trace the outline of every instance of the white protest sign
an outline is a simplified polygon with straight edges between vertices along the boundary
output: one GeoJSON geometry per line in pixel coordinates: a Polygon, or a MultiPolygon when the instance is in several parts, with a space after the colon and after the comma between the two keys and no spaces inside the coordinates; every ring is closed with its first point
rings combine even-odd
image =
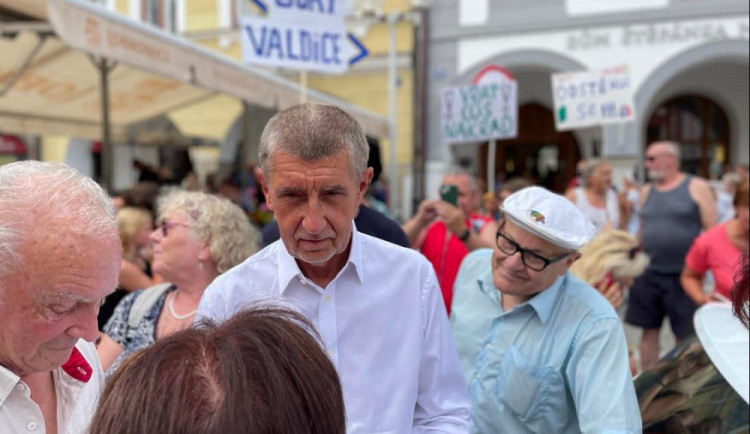
{"type": "Polygon", "coordinates": [[[591,71],[555,74],[551,75],[556,127],[558,131],[632,121],[635,117],[632,85],[627,66],[621,66],[600,71],[591,71]]]}
{"type": "Polygon", "coordinates": [[[332,73],[343,73],[353,64],[366,57],[369,53],[357,38],[347,32],[344,20],[343,0],[274,0],[270,2],[258,0],[252,0],[260,9],[268,13],[269,17],[249,16],[243,17],[241,37],[243,56],[243,60],[248,63],[302,70],[307,70],[332,73]]]}
{"type": "Polygon", "coordinates": [[[280,0],[264,1],[256,0],[255,4],[264,3],[268,4],[269,18],[294,22],[323,22],[337,24],[343,24],[345,19],[344,0],[280,0]]]}
{"type": "Polygon", "coordinates": [[[478,142],[495,139],[514,138],[517,134],[517,81],[505,81],[462,87],[446,88],[442,90],[442,120],[443,137],[446,143],[478,142]]]}

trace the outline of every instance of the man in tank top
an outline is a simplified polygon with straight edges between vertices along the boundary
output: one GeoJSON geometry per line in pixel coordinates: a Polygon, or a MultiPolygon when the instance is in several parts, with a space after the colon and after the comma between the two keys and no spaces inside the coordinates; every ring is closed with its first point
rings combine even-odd
{"type": "Polygon", "coordinates": [[[641,369],[646,369],[657,360],[659,351],[659,332],[665,315],[669,317],[671,327],[678,341],[693,334],[693,316],[696,306],[683,290],[680,283],[680,273],[683,269],[685,257],[693,241],[701,231],[713,227],[717,222],[717,210],[715,201],[709,185],[705,180],[679,171],[680,158],[679,143],[662,141],[651,144],[646,151],[645,164],[651,184],[645,185],[641,193],[641,223],[640,236],[645,252],[649,254],[651,262],[646,272],[635,281],[631,289],[626,321],[644,329],[640,344],[641,360],[641,369]]]}

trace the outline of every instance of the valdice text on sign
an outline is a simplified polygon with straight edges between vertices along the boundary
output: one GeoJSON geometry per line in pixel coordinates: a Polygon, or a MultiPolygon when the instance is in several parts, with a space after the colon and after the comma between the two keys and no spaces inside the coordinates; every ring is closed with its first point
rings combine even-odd
{"type": "Polygon", "coordinates": [[[293,28],[280,29],[274,26],[260,24],[255,26],[249,25],[245,27],[252,51],[259,57],[272,58],[281,60],[298,61],[328,64],[339,64],[343,61],[340,57],[341,47],[341,33],[323,32],[313,32],[305,29],[293,28]]]}

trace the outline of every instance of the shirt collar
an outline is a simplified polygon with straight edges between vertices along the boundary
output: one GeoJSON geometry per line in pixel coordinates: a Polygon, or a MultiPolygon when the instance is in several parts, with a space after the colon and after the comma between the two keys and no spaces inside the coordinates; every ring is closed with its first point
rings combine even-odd
{"type": "MultiPolygon", "coordinates": [[[[561,276],[549,287],[536,295],[525,303],[532,307],[544,325],[549,318],[555,305],[555,301],[566,276],[561,276]]],[[[494,285],[494,280],[492,276],[492,270],[490,266],[478,279],[480,289],[484,292],[502,309],[498,296],[498,290],[494,285]]]]}
{"type": "Polygon", "coordinates": [[[558,294],[562,285],[565,280],[566,276],[561,276],[549,287],[537,294],[527,302],[536,312],[542,323],[542,324],[546,324],[556,303],[555,302],[558,294]]]}
{"type": "MultiPolygon", "coordinates": [[[[294,257],[290,255],[280,238],[277,242],[278,272],[279,292],[283,294],[289,285],[293,278],[303,276],[303,275],[294,257]]],[[[347,261],[341,271],[351,264],[352,265],[360,283],[364,283],[364,276],[362,260],[362,254],[361,235],[357,232],[356,224],[352,220],[352,233],[350,253],[347,261]]]]}
{"type": "Polygon", "coordinates": [[[2,406],[4,402],[12,392],[16,385],[20,381],[20,377],[15,374],[0,364],[0,406],[2,406]]]}
{"type": "MultiPolygon", "coordinates": [[[[93,373],[93,368],[82,354],[77,347],[74,347],[69,358],[59,369],[70,377],[82,383],[87,383],[90,379],[93,373]]],[[[0,407],[13,390],[20,380],[20,377],[0,364],[0,407]]]]}

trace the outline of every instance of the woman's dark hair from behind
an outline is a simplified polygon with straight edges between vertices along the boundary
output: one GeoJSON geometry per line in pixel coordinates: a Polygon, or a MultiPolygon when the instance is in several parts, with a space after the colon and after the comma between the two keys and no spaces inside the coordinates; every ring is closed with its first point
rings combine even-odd
{"type": "Polygon", "coordinates": [[[182,434],[278,433],[345,434],[345,415],[341,388],[335,368],[311,333],[313,326],[300,314],[282,307],[266,305],[240,312],[222,325],[206,322],[163,339],[125,361],[106,386],[89,430],[90,434],[142,434],[159,433],[182,434]]]}
{"type": "Polygon", "coordinates": [[[731,293],[731,297],[734,313],[746,327],[750,328],[750,289],[749,262],[747,254],[743,254],[740,261],[739,266],[734,277],[734,285],[731,293]]]}

